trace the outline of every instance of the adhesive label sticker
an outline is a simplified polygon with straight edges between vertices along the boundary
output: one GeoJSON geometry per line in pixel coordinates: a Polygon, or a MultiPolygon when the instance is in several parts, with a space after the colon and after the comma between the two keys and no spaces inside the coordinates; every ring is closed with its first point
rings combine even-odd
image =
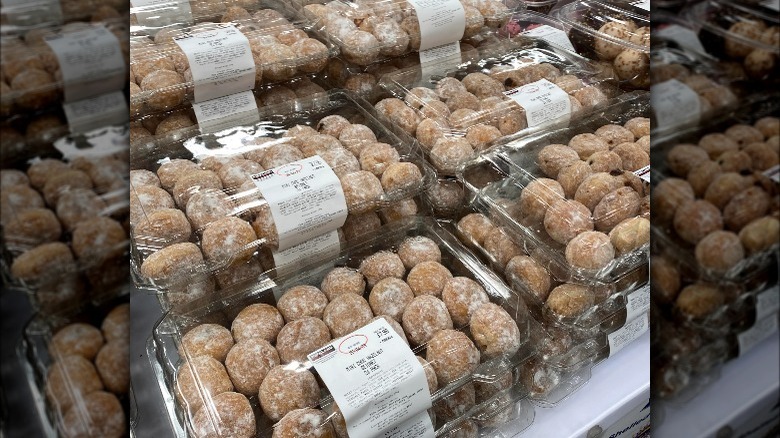
{"type": "Polygon", "coordinates": [[[231,24],[221,24],[212,29],[183,35],[174,38],[174,42],[182,49],[188,60],[194,84],[194,102],[200,102],[253,89],[255,82],[255,63],[247,37],[231,24]]]}
{"type": "Polygon", "coordinates": [[[559,87],[546,79],[541,80],[507,91],[504,94],[511,98],[521,106],[525,110],[528,127],[536,126],[556,120],[569,120],[571,116],[571,103],[569,95],[559,87]]]}
{"type": "Polygon", "coordinates": [[[85,99],[124,89],[127,82],[127,72],[124,54],[121,49],[119,40],[111,31],[100,25],[94,25],[87,29],[45,37],[45,41],[55,54],[61,71],[65,101],[71,102],[85,99]]]}
{"type": "Polygon", "coordinates": [[[312,157],[290,163],[252,175],[252,179],[268,204],[275,223],[279,239],[278,250],[283,251],[307,241],[312,238],[337,229],[343,226],[348,212],[344,193],[339,179],[327,163],[320,156],[316,155],[312,157]]]}
{"type": "Polygon", "coordinates": [[[309,359],[337,402],[345,419],[349,436],[357,437],[434,438],[433,426],[426,410],[433,406],[424,370],[410,348],[384,319],[379,319],[345,336],[338,339],[308,355],[309,359]]]}

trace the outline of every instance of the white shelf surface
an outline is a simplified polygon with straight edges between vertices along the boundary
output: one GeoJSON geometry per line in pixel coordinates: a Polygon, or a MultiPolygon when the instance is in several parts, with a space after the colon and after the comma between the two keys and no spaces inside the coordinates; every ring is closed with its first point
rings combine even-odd
{"type": "Polygon", "coordinates": [[[648,331],[635,341],[625,347],[614,356],[595,366],[589,381],[575,393],[552,408],[536,408],[536,415],[533,424],[519,435],[523,437],[544,438],[583,438],[588,436],[588,432],[596,426],[605,430],[636,409],[639,405],[648,403],[650,392],[650,332],[648,331]]]}
{"type": "Polygon", "coordinates": [[[780,395],[780,340],[777,334],[763,341],[744,356],[727,363],[722,367],[720,378],[705,388],[696,397],[682,405],[666,404],[662,423],[653,429],[653,435],[660,437],[680,437],[699,438],[716,437],[721,429],[730,428],[733,434],[724,436],[762,436],[753,434],[759,429],[767,429],[772,418],[777,419],[779,411],[780,395]]]}

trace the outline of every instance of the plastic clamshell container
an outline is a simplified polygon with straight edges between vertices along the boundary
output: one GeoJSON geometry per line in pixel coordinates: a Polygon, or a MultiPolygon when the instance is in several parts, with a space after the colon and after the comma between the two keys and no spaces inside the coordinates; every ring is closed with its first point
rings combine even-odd
{"type": "Polygon", "coordinates": [[[772,11],[742,2],[723,0],[716,0],[704,3],[694,4],[682,11],[682,16],[698,30],[701,43],[710,54],[725,61],[733,61],[740,62],[748,76],[754,80],[772,80],[777,78],[777,58],[780,54],[778,43],[780,20],[776,11],[772,11]]]}
{"type": "Polygon", "coordinates": [[[2,26],[0,32],[4,35],[18,35],[23,33],[45,31],[45,29],[77,21],[89,21],[93,22],[107,20],[125,15],[126,22],[127,3],[121,1],[99,2],[91,0],[59,0],[55,2],[42,0],[25,2],[12,2],[4,3],[0,9],[0,22],[2,26]]]}
{"type": "MultiPolygon", "coordinates": [[[[769,141],[761,132],[753,127],[757,120],[767,117],[778,117],[780,109],[776,94],[766,98],[746,103],[734,111],[713,120],[702,126],[660,136],[653,139],[653,202],[660,204],[653,216],[653,228],[664,244],[675,251],[675,257],[682,257],[690,266],[695,266],[702,277],[715,281],[744,278],[753,272],[762,270],[768,265],[778,248],[777,242],[752,252],[743,246],[743,256],[722,269],[710,264],[700,265],[695,254],[697,245],[689,241],[697,235],[698,229],[686,227],[681,220],[679,230],[675,224],[676,209],[670,210],[671,205],[667,201],[673,197],[705,203],[713,212],[717,209],[722,225],[720,229],[738,234],[751,222],[765,216],[771,216],[777,207],[778,184],[765,175],[768,161],[759,160],[760,166],[756,168],[744,150],[753,140],[747,141],[737,134],[745,130],[753,134],[757,143],[769,141]],[[738,202],[729,207],[732,199],[749,188],[766,201],[767,206],[763,213],[739,208],[738,202]],[[685,160],[702,166],[711,160],[720,166],[720,173],[708,181],[699,177],[699,171],[691,175],[685,160]],[[729,195],[712,184],[720,174],[727,175],[722,177],[723,182],[734,179],[736,190],[729,195]],[[723,152],[743,159],[739,162],[720,153],[711,146],[720,144],[733,151],[723,152]],[[734,126],[738,126],[736,130],[728,131],[734,126]]],[[[751,204],[760,207],[761,202],[751,204]]]]}
{"type": "MultiPolygon", "coordinates": [[[[61,356],[52,350],[52,340],[57,331],[71,324],[89,325],[98,331],[85,328],[73,331],[96,340],[95,334],[100,332],[102,320],[113,309],[128,305],[129,291],[125,289],[125,294],[97,307],[89,307],[74,313],[63,314],[53,317],[37,314],[26,324],[17,347],[17,353],[29,385],[45,435],[49,437],[65,436],[79,431],[87,436],[98,436],[100,431],[112,431],[119,434],[126,430],[130,413],[136,410],[134,398],[117,387],[113,393],[106,388],[99,367],[104,367],[102,373],[108,373],[109,363],[100,356],[100,366],[95,359],[76,354],[61,356]],[[58,375],[54,384],[48,383],[54,372],[58,375]],[[105,399],[115,399],[107,404],[105,399]],[[69,365],[63,365],[66,360],[69,365]],[[94,398],[100,392],[99,398],[94,398]]],[[[100,349],[91,352],[99,354],[108,342],[100,333],[100,349]]],[[[94,342],[83,351],[92,350],[95,346],[94,342]]],[[[112,345],[126,341],[114,340],[112,345]]],[[[111,385],[115,385],[118,379],[112,379],[111,385]]]]}
{"type": "MultiPolygon", "coordinates": [[[[97,304],[113,297],[128,278],[129,238],[123,225],[128,215],[128,181],[121,176],[127,173],[127,149],[94,158],[81,157],[65,160],[61,152],[49,144],[45,146],[26,146],[23,152],[4,156],[0,173],[4,182],[0,192],[2,207],[2,220],[0,224],[0,246],[2,274],[6,286],[29,294],[34,307],[41,313],[52,314],[64,312],[92,303],[97,304]]],[[[112,127],[94,131],[98,133],[110,131],[120,134],[115,138],[121,140],[125,127],[112,127]]],[[[84,146],[89,144],[88,134],[70,137],[76,144],[84,146]]]]}
{"type": "MultiPolygon", "coordinates": [[[[255,78],[254,89],[266,84],[282,82],[324,71],[330,59],[338,53],[338,48],[320,35],[317,31],[308,29],[304,21],[295,10],[284,4],[272,2],[269,6],[275,8],[259,10],[257,18],[239,20],[232,23],[248,40],[255,66],[255,78]]],[[[194,91],[196,86],[189,68],[189,61],[183,50],[172,39],[187,34],[210,33],[226,24],[205,22],[200,24],[183,28],[173,28],[159,32],[154,36],[131,36],[131,51],[130,56],[131,80],[138,88],[131,86],[130,101],[132,116],[160,113],[194,102],[194,91]],[[155,76],[145,79],[156,70],[171,70],[178,74],[162,84],[154,82],[155,76]]]]}
{"type": "MultiPolygon", "coordinates": [[[[320,0],[301,0],[296,3],[306,18],[312,22],[314,27],[321,30],[340,48],[341,56],[348,61],[361,66],[419,51],[420,45],[420,33],[417,15],[412,5],[404,0],[384,0],[380,2],[350,2],[343,0],[324,1],[320,0]],[[357,33],[359,31],[371,34],[357,33]]],[[[462,2],[466,12],[466,28],[461,42],[469,44],[489,38],[500,32],[512,14],[521,10],[523,6],[512,0],[488,0],[478,3],[462,2]]]]}
{"type": "MultiPolygon", "coordinates": [[[[649,242],[623,254],[614,251],[613,258],[597,265],[577,267],[570,264],[565,255],[566,245],[554,240],[548,233],[540,215],[547,212],[549,202],[539,197],[539,204],[529,202],[529,206],[521,208],[518,202],[524,190],[530,185],[552,184],[551,178],[541,169],[537,156],[544,147],[554,144],[567,145],[572,138],[581,134],[591,134],[604,125],[623,125],[629,120],[637,117],[646,118],[649,113],[649,95],[643,92],[634,92],[622,96],[618,102],[597,113],[583,119],[575,126],[537,135],[511,142],[495,151],[481,156],[464,167],[462,176],[468,197],[484,204],[492,219],[520,241],[528,242],[542,254],[546,254],[560,272],[556,274],[561,281],[574,280],[606,280],[620,277],[647,263],[649,255],[649,242]]],[[[620,187],[631,187],[640,201],[638,216],[641,211],[641,200],[646,198],[647,184],[630,171],[613,168],[617,176],[604,172],[599,173],[621,180],[611,181],[606,187],[613,187],[612,182],[619,183],[611,192],[620,187]]],[[[610,208],[608,202],[599,212],[595,222],[603,220],[605,228],[633,209],[610,208]]],[[[564,197],[549,189],[555,199],[564,197]]],[[[589,203],[586,197],[578,198],[575,191],[575,197],[589,203]]],[[[636,217],[629,214],[626,218],[636,217]]]]}
{"type": "Polygon", "coordinates": [[[564,116],[528,128],[524,108],[503,93],[542,79],[554,81],[561,77],[571,79],[565,86],[573,107],[570,124],[575,124],[578,118],[603,106],[620,93],[613,78],[604,76],[593,63],[573,53],[540,40],[522,38],[489,47],[480,53],[480,60],[466,62],[454,67],[446,61],[429,67],[430,76],[424,78],[419,67],[408,68],[384,76],[380,85],[395,97],[378,102],[375,106],[384,120],[401,135],[415,138],[441,176],[455,176],[464,164],[483,152],[510,140],[555,127],[568,126],[564,116]],[[436,146],[436,142],[444,138],[458,140],[458,147],[436,146]],[[487,132],[466,137],[476,125],[487,132]],[[480,78],[469,92],[463,81],[471,83],[471,78],[480,78]],[[586,103],[579,102],[578,95],[586,103]]]}
{"type": "MultiPolygon", "coordinates": [[[[371,217],[362,215],[396,207],[409,202],[434,181],[435,173],[426,163],[416,147],[401,140],[377,121],[370,105],[358,97],[346,92],[338,90],[296,101],[294,111],[278,106],[264,107],[260,112],[260,122],[256,125],[239,127],[207,135],[189,132],[169,141],[153,140],[132,144],[131,169],[159,173],[160,167],[171,160],[176,160],[214,181],[217,185],[168,185],[166,189],[131,184],[131,205],[132,247],[132,271],[139,287],[160,292],[195,284],[193,277],[214,283],[212,276],[228,268],[238,270],[240,265],[251,271],[253,278],[273,266],[269,252],[277,246],[276,228],[270,215],[268,205],[250,178],[251,174],[272,168],[319,153],[343,182],[361,168],[354,153],[340,147],[357,147],[367,143],[383,142],[390,146],[387,151],[392,155],[397,154],[400,162],[413,164],[419,173],[407,183],[380,190],[379,177],[366,171],[360,175],[364,183],[350,183],[349,189],[366,192],[347,204],[349,215],[370,222],[371,217]],[[256,238],[231,252],[227,258],[201,258],[178,270],[177,274],[150,277],[144,274],[143,262],[151,255],[177,243],[192,242],[201,256],[201,233],[217,220],[210,216],[194,225],[187,224],[182,233],[157,234],[144,232],[144,220],[149,226],[158,223],[152,204],[144,204],[139,196],[151,191],[164,202],[165,210],[180,209],[177,215],[181,216],[192,196],[211,190],[225,200],[230,208],[225,213],[225,217],[240,218],[248,226],[254,222],[256,238]],[[340,143],[332,137],[304,142],[324,117],[338,115],[363,125],[355,141],[340,143]],[[223,162],[241,158],[241,167],[220,170],[223,162]],[[325,150],[331,146],[343,156],[325,150]],[[241,157],[252,157],[260,161],[247,160],[241,157]],[[205,153],[196,156],[193,150],[205,153]],[[306,154],[298,147],[304,146],[306,154]],[[237,149],[231,145],[243,145],[237,149]]],[[[162,186],[176,181],[165,181],[162,186]]]]}
{"type": "MultiPolygon", "coordinates": [[[[655,85],[674,79],[682,83],[699,97],[699,106],[700,110],[699,121],[708,121],[735,109],[739,104],[739,97],[744,95],[744,82],[747,78],[740,72],[735,73],[727,70],[713,58],[685,49],[676,47],[664,41],[657,41],[651,54],[651,83],[655,85]]],[[[657,118],[656,112],[652,111],[654,134],[662,135],[666,132],[678,130],[687,126],[684,120],[676,124],[661,126],[656,122],[657,118]]]]}
{"type": "MultiPolygon", "coordinates": [[[[3,36],[0,40],[0,48],[2,55],[0,61],[2,65],[4,86],[0,101],[0,106],[11,109],[8,112],[19,113],[42,111],[52,106],[65,102],[64,88],[71,85],[64,83],[58,59],[51,47],[44,41],[44,37],[56,35],[64,36],[95,27],[107,29],[116,36],[121,53],[117,56],[124,60],[126,72],[128,67],[127,62],[128,47],[127,42],[127,21],[119,18],[97,23],[74,22],[66,25],[48,28],[25,39],[20,36],[3,36]]],[[[74,81],[73,87],[83,88],[85,83],[95,81],[95,77],[74,81]]],[[[100,94],[112,90],[102,90],[100,94]]]]}
{"type": "Polygon", "coordinates": [[[520,2],[524,4],[526,9],[533,12],[541,14],[549,14],[553,8],[558,2],[554,0],[520,0],[520,2]]]}
{"type": "MultiPolygon", "coordinates": [[[[485,384],[494,388],[482,403],[475,404],[461,416],[449,421],[439,419],[437,428],[443,433],[452,429],[465,420],[484,421],[510,404],[516,404],[526,397],[524,389],[517,385],[517,369],[533,356],[533,350],[528,347],[529,331],[532,319],[521,299],[451,235],[430,218],[410,217],[384,227],[376,234],[351,245],[336,257],[325,263],[313,263],[302,268],[298,273],[254,284],[245,289],[238,288],[227,298],[195,306],[182,313],[167,313],[158,323],[148,344],[149,356],[168,407],[171,422],[176,430],[183,431],[191,428],[192,413],[182,404],[176,390],[177,372],[183,362],[190,359],[188,350],[182,347],[182,335],[202,323],[214,323],[229,327],[231,317],[250,304],[257,303],[276,304],[275,295],[283,296],[292,286],[307,285],[318,287],[326,275],[337,266],[357,269],[365,258],[379,251],[395,251],[407,238],[420,236],[430,238],[440,248],[442,265],[447,266],[454,276],[465,276],[475,281],[485,290],[490,301],[503,309],[517,325],[519,331],[518,348],[514,353],[484,358],[474,372],[466,375],[436,390],[432,395],[434,406],[454,396],[467,385],[485,384]]],[[[258,408],[256,417],[258,436],[270,436],[274,423],[258,408]]],[[[508,418],[520,419],[526,427],[533,419],[533,409],[522,403],[522,408],[508,418]]],[[[317,408],[332,412],[332,397],[322,387],[317,408]]],[[[286,365],[313,371],[310,361],[286,365]]],[[[415,354],[422,355],[427,344],[411,347],[415,354]]],[[[254,407],[259,404],[257,394],[248,397],[254,407]]],[[[455,328],[469,336],[469,325],[467,325],[455,328]]],[[[201,386],[200,393],[207,394],[201,386]]]]}
{"type": "Polygon", "coordinates": [[[173,0],[167,1],[150,2],[146,5],[133,5],[131,0],[130,13],[131,35],[148,35],[154,37],[158,32],[166,33],[172,30],[184,28],[203,23],[234,23],[238,25],[251,25],[253,20],[258,21],[284,17],[297,25],[301,23],[310,27],[310,23],[304,23],[292,14],[288,3],[276,0],[264,0],[256,1],[244,0],[232,2],[224,2],[209,0],[202,0],[180,1],[173,0]],[[275,9],[276,13],[268,12],[275,9]]]}
{"type": "Polygon", "coordinates": [[[649,86],[650,20],[649,12],[634,7],[626,8],[629,3],[591,0],[579,0],[565,5],[554,11],[553,18],[561,21],[566,27],[571,41],[578,53],[591,59],[611,64],[623,87],[646,90],[649,86]]]}

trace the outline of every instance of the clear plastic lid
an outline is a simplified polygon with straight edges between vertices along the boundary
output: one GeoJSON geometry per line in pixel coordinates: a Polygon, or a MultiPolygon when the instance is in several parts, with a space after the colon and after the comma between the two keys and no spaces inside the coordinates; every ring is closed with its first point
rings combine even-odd
{"type": "MultiPolygon", "coordinates": [[[[294,78],[324,72],[330,58],[337,54],[338,48],[312,30],[308,29],[295,11],[286,6],[275,9],[262,9],[255,13],[255,17],[231,22],[247,39],[255,73],[253,89],[259,90],[261,86],[290,80],[294,78]]],[[[206,22],[193,26],[167,29],[159,32],[154,36],[131,36],[130,73],[130,100],[133,117],[164,112],[194,102],[197,94],[196,88],[204,85],[194,82],[193,74],[188,57],[174,39],[187,35],[211,35],[214,31],[224,28],[224,24],[206,22]]]]}
{"type": "Polygon", "coordinates": [[[382,100],[375,106],[382,117],[393,125],[396,131],[405,136],[414,136],[440,175],[453,176],[467,162],[495,145],[545,129],[567,125],[567,123],[608,104],[619,92],[611,76],[605,77],[593,64],[573,53],[539,40],[522,39],[492,46],[481,53],[480,60],[465,62],[453,68],[447,61],[427,68],[428,74],[424,78],[419,67],[408,68],[384,76],[381,85],[395,97],[382,100]],[[523,101],[526,107],[520,105],[514,96],[526,93],[518,90],[526,90],[532,93],[554,93],[553,104],[539,108],[523,101]]]}
{"type": "Polygon", "coordinates": [[[471,195],[484,205],[498,224],[548,257],[560,271],[560,280],[605,280],[623,275],[647,263],[649,248],[649,203],[648,184],[639,175],[649,176],[649,144],[648,93],[637,92],[623,96],[619,102],[583,120],[575,126],[515,141],[468,164],[463,171],[464,184],[471,195]]]}
{"type": "Polygon", "coordinates": [[[650,19],[648,11],[639,8],[629,7],[627,2],[583,0],[566,4],[552,14],[567,27],[570,39],[579,54],[595,60],[611,63],[614,70],[622,85],[630,88],[647,89],[649,85],[650,19]]]}
{"type": "Polygon", "coordinates": [[[33,35],[40,32],[45,32],[49,28],[77,21],[85,21],[96,22],[109,20],[125,16],[123,21],[127,21],[127,2],[117,0],[98,2],[91,0],[60,0],[54,1],[37,0],[25,2],[7,1],[0,6],[0,22],[2,26],[0,32],[4,35],[17,35],[26,34],[33,35]]]}
{"type": "MultiPolygon", "coordinates": [[[[377,2],[350,2],[342,0],[322,1],[300,1],[303,14],[327,35],[329,39],[339,46],[343,58],[350,62],[364,66],[379,61],[419,51],[421,45],[421,32],[418,15],[411,3],[404,0],[384,0],[377,2]]],[[[469,43],[491,37],[501,30],[512,14],[521,10],[523,6],[512,0],[487,0],[478,2],[462,1],[464,30],[461,42],[469,43]]],[[[435,26],[441,23],[426,18],[426,26],[435,26]]],[[[450,13],[448,9],[443,9],[443,13],[450,13]]],[[[452,31],[445,26],[445,32],[452,31]]],[[[428,29],[422,33],[427,35],[428,29]]]]}
{"type": "MultiPolygon", "coordinates": [[[[129,239],[126,229],[128,213],[128,182],[122,176],[127,174],[127,150],[110,152],[106,155],[72,157],[66,158],[50,144],[46,146],[28,147],[25,153],[3,161],[1,171],[0,204],[2,208],[2,269],[4,278],[9,286],[31,294],[35,307],[43,313],[56,313],[113,295],[119,286],[127,281],[128,272],[129,239]]],[[[90,145],[85,136],[75,136],[75,143],[84,146],[90,145]]]]}
{"type": "Polygon", "coordinates": [[[757,270],[763,269],[777,250],[777,211],[780,205],[777,180],[771,179],[777,168],[780,123],[776,98],[746,104],[734,112],[712,121],[705,126],[663,136],[654,141],[653,166],[658,173],[653,179],[653,226],[666,245],[675,249],[679,257],[684,257],[706,277],[713,280],[742,278],[757,270]]]}
{"type": "Polygon", "coordinates": [[[55,317],[36,315],[25,326],[20,345],[19,354],[44,427],[54,436],[121,436],[126,435],[128,412],[133,410],[134,401],[128,395],[130,376],[128,343],[130,335],[128,294],[96,307],[89,307],[78,312],[60,315],[55,317]]]}
{"type": "Polygon", "coordinates": [[[683,15],[699,32],[699,37],[707,52],[721,59],[740,62],[749,78],[756,80],[770,80],[777,77],[777,58],[780,54],[780,21],[776,11],[771,11],[741,2],[722,0],[715,0],[694,5],[684,10],[683,15]]]}
{"type": "Polygon", "coordinates": [[[127,74],[128,68],[127,22],[120,19],[113,19],[105,22],[96,23],[74,22],[61,26],[48,28],[22,36],[5,36],[0,39],[2,75],[3,82],[0,103],[4,112],[20,113],[42,111],[52,106],[68,101],[75,101],[122,89],[121,81],[117,83],[117,79],[127,74]],[[84,44],[96,44],[101,51],[96,55],[85,56],[84,44]],[[106,73],[109,77],[96,77],[98,73],[106,73]],[[61,66],[62,59],[67,59],[66,64],[61,66]],[[94,64],[101,59],[102,64],[94,64]]]}
{"type": "Polygon", "coordinates": [[[180,287],[183,280],[191,285],[190,277],[197,274],[208,277],[221,271],[251,271],[253,276],[273,267],[270,251],[279,247],[280,237],[271,209],[252,177],[270,169],[318,156],[335,175],[346,203],[347,217],[343,237],[349,238],[364,229],[372,230],[380,221],[378,213],[388,220],[416,211],[418,206],[413,197],[423,192],[435,177],[435,172],[426,164],[416,148],[402,141],[377,121],[369,104],[357,97],[342,91],[332,91],[325,94],[295,101],[293,111],[280,105],[263,107],[259,123],[205,135],[187,130],[158,139],[142,139],[132,144],[131,177],[131,217],[134,272],[142,285],[163,291],[171,287],[180,287]],[[237,238],[228,245],[211,237],[227,226],[237,238]],[[169,258],[176,254],[188,259],[187,265],[169,266],[169,258]]]}
{"type": "MultiPolygon", "coordinates": [[[[242,419],[257,427],[259,436],[269,436],[274,431],[282,430],[300,414],[293,409],[306,407],[319,416],[313,427],[344,427],[326,387],[315,379],[316,372],[305,354],[368,323],[376,315],[383,315],[409,343],[427,371],[437,430],[448,431],[467,419],[489,428],[488,418],[525,397],[526,391],[516,384],[514,371],[534,354],[528,347],[530,317],[522,301],[451,235],[429,218],[409,218],[383,228],[380,232],[354,244],[326,263],[309,264],[295,274],[233,290],[228,298],[198,305],[180,314],[168,312],[156,326],[150,348],[152,361],[169,404],[170,421],[184,429],[202,426],[204,412],[221,412],[221,398],[243,398],[248,410],[240,412],[242,419]],[[269,373],[251,381],[241,378],[241,346],[253,341],[270,356],[269,373]],[[266,396],[288,387],[291,407],[272,404],[266,396]],[[469,316],[469,305],[462,298],[473,295],[480,304],[469,316]],[[202,334],[220,342],[214,351],[202,342],[202,334]],[[435,356],[441,347],[446,350],[446,359],[435,356]],[[298,330],[304,322],[313,328],[298,330]],[[242,392],[248,396],[233,395],[232,391],[242,392]]],[[[522,416],[530,424],[533,410],[522,416]]],[[[207,419],[212,428],[225,426],[207,419]]],[[[506,419],[518,419],[521,415],[509,415],[506,419]]]]}

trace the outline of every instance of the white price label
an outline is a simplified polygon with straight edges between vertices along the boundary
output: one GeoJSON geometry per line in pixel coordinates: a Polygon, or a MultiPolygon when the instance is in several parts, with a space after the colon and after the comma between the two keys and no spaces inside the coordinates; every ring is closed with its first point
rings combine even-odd
{"type": "Polygon", "coordinates": [[[626,304],[627,314],[626,320],[629,321],[633,320],[641,315],[646,314],[650,309],[650,285],[648,284],[633,292],[628,295],[626,304]]]}
{"type": "Polygon", "coordinates": [[[56,56],[64,85],[64,97],[67,102],[77,101],[123,89],[127,82],[127,71],[123,53],[118,38],[105,27],[94,24],[91,28],[73,32],[68,32],[58,35],[48,36],[44,39],[56,56]]]}
{"type": "Polygon", "coordinates": [[[194,102],[200,102],[253,89],[255,82],[255,65],[248,38],[231,24],[221,24],[210,30],[206,30],[174,38],[175,42],[184,52],[188,60],[194,83],[194,102]]]}
{"type": "Polygon", "coordinates": [[[111,93],[88,99],[63,104],[63,108],[69,127],[71,133],[85,133],[106,126],[117,125],[121,125],[129,122],[129,113],[124,93],[120,91],[116,91],[111,93]]]}
{"type": "Polygon", "coordinates": [[[773,10],[776,11],[780,12],[780,0],[765,0],[760,3],[760,4],[765,7],[773,10]]]}
{"type": "Polygon", "coordinates": [[[279,238],[278,250],[283,251],[315,237],[342,227],[345,222],[348,212],[345,198],[340,181],[334,172],[322,158],[315,154],[315,156],[270,169],[251,177],[269,205],[279,238]]]}
{"type": "Polygon", "coordinates": [[[339,339],[312,353],[308,357],[338,404],[344,416],[349,436],[355,437],[434,438],[434,430],[426,410],[433,406],[423,368],[409,347],[395,332],[384,319],[379,319],[339,339]]]}
{"type": "Polygon", "coordinates": [[[777,315],[772,315],[772,316],[759,320],[749,329],[737,335],[737,339],[739,348],[739,355],[742,356],[762,341],[778,331],[778,319],[777,315]]]}
{"type": "Polygon", "coordinates": [[[609,334],[608,335],[608,341],[610,349],[610,357],[614,355],[627,345],[637,339],[649,329],[649,314],[645,314],[627,322],[624,327],[609,334]]]}
{"type": "Polygon", "coordinates": [[[503,93],[512,99],[525,109],[528,127],[532,127],[556,120],[569,120],[571,115],[571,103],[569,95],[556,85],[545,79],[544,79],[507,91],[503,93]]]}
{"type": "Polygon", "coordinates": [[[776,165],[764,171],[763,174],[778,183],[780,183],[780,165],[776,165]]]}
{"type": "Polygon", "coordinates": [[[651,86],[651,107],[655,115],[658,125],[665,128],[698,123],[701,115],[700,100],[699,95],[686,85],[674,79],[673,79],[651,86]]]}
{"type": "Polygon", "coordinates": [[[168,26],[175,26],[188,25],[193,23],[193,19],[191,7],[188,0],[132,0],[131,5],[135,10],[132,11],[135,15],[139,25],[144,27],[149,33],[154,34],[162,28],[168,26]]]}
{"type": "Polygon", "coordinates": [[[465,30],[465,9],[459,0],[408,0],[415,10],[420,30],[420,51],[437,47],[457,41],[462,40],[465,30]]]}
{"type": "Polygon", "coordinates": [[[79,136],[67,136],[59,139],[53,143],[54,147],[62,153],[63,157],[67,160],[71,160],[77,157],[96,158],[110,156],[116,154],[125,153],[129,148],[129,132],[126,125],[121,127],[116,126],[112,127],[106,127],[94,130],[79,136]]]}
{"type": "Polygon", "coordinates": [[[756,320],[760,320],[766,317],[777,313],[780,308],[780,286],[777,285],[763,292],[759,293],[756,297],[756,320]]]}
{"type": "Polygon", "coordinates": [[[256,101],[252,91],[246,91],[229,95],[193,104],[193,108],[201,133],[205,134],[217,132],[238,126],[246,126],[253,125],[259,122],[260,118],[256,101]]]}
{"type": "Polygon", "coordinates": [[[14,26],[24,26],[61,25],[64,21],[61,5],[59,0],[48,0],[36,1],[32,6],[28,0],[2,0],[0,3],[3,9],[4,26],[9,25],[9,31],[14,26]]]}
{"type": "Polygon", "coordinates": [[[654,35],[676,42],[681,47],[700,53],[705,54],[706,52],[696,33],[692,30],[682,26],[673,24],[662,27],[654,35]]]}
{"type": "Polygon", "coordinates": [[[650,165],[648,165],[644,167],[635,171],[634,172],[635,175],[639,177],[643,180],[648,183],[650,183],[650,173],[651,175],[650,168],[651,170],[650,165]]]}
{"type": "Polygon", "coordinates": [[[639,8],[649,12],[650,10],[650,0],[638,0],[640,1],[635,1],[631,3],[633,5],[639,8]]]}
{"type": "Polygon", "coordinates": [[[523,32],[523,34],[529,37],[541,39],[551,44],[565,49],[576,53],[576,51],[568,37],[565,31],[556,28],[548,25],[541,25],[523,32]]]}
{"type": "MultiPolygon", "coordinates": [[[[277,275],[282,276],[295,272],[300,269],[302,263],[312,259],[334,259],[338,254],[341,248],[338,230],[335,230],[328,233],[313,238],[305,242],[283,251],[273,251],[272,254],[277,275]]],[[[278,300],[283,292],[283,291],[279,290],[278,300]]]]}
{"type": "Polygon", "coordinates": [[[461,62],[460,42],[456,42],[451,43],[421,51],[419,53],[420,65],[422,72],[421,77],[425,80],[435,75],[444,75],[447,71],[456,68],[461,62]]]}

